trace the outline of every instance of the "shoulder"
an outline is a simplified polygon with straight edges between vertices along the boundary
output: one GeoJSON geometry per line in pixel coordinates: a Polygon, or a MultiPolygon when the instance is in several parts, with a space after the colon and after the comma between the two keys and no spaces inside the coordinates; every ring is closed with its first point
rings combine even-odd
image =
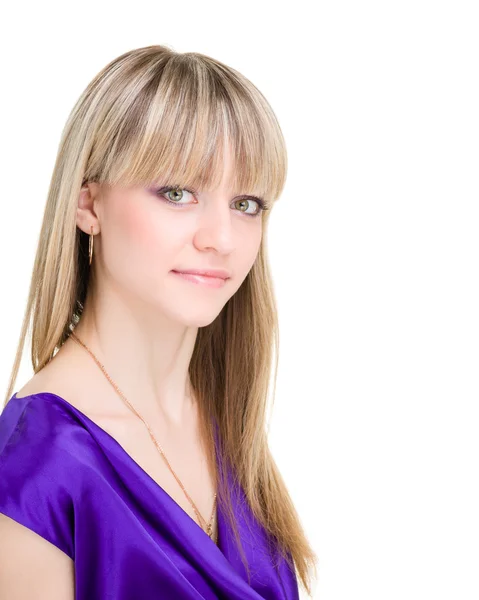
{"type": "Polygon", "coordinates": [[[30,469],[37,473],[41,466],[43,470],[53,466],[56,470],[61,469],[63,464],[72,458],[72,447],[70,435],[73,424],[61,406],[51,400],[52,394],[33,394],[28,396],[17,398],[15,393],[6,405],[0,415],[0,469],[2,473],[10,469],[17,471],[19,466],[24,471],[30,469]]]}
{"type": "Polygon", "coordinates": [[[18,398],[14,395],[5,406],[0,416],[0,512],[37,533],[61,549],[72,558],[74,554],[73,543],[73,533],[76,487],[78,479],[71,474],[79,475],[75,436],[71,436],[73,425],[61,408],[40,395],[34,395],[18,398]]]}

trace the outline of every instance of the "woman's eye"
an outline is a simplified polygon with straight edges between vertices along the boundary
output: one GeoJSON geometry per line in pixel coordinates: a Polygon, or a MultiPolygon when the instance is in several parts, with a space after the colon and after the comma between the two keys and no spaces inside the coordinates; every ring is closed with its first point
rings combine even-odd
{"type": "MultiPolygon", "coordinates": [[[[251,199],[243,198],[245,199],[240,199],[236,201],[235,200],[235,204],[240,211],[241,212],[245,212],[245,214],[253,215],[253,216],[260,213],[261,212],[261,208],[257,201],[251,199]],[[252,204],[252,203],[256,204],[258,208],[251,213],[247,213],[246,210],[249,209],[252,204]]],[[[253,208],[254,210],[254,205],[253,208]]]]}
{"type": "Polygon", "coordinates": [[[183,188],[175,187],[169,187],[163,188],[157,192],[165,196],[168,201],[174,204],[179,204],[181,200],[185,197],[185,192],[188,194],[193,193],[183,188]]]}

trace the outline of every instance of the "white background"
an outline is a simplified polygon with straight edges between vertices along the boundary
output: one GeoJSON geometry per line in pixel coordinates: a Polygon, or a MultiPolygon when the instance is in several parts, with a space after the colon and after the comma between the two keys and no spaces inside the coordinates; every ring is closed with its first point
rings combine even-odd
{"type": "MultiPolygon", "coordinates": [[[[150,44],[166,44],[177,50],[206,53],[241,71],[263,91],[277,114],[287,142],[290,162],[286,189],[271,218],[270,252],[280,312],[281,342],[277,395],[271,427],[270,443],[320,562],[315,597],[322,600],[479,599],[478,370],[479,348],[478,224],[479,94],[478,88],[479,26],[475,2],[406,0],[397,1],[253,2],[86,2],[77,3],[24,3],[2,9],[0,109],[2,125],[0,383],[5,389],[14,357],[46,195],[62,127],[75,101],[92,77],[108,62],[125,51],[150,44]]],[[[28,347],[16,390],[31,376],[28,347]]]]}

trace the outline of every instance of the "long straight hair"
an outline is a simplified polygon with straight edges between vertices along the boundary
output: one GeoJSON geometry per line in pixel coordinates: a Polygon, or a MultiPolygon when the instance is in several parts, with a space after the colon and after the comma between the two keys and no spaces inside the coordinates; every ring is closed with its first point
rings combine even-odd
{"type": "MultiPolygon", "coordinates": [[[[287,170],[287,154],[283,135],[273,110],[260,91],[238,71],[206,55],[192,52],[179,53],[166,46],[154,45],[128,51],[109,63],[93,78],[74,106],[63,130],[48,193],[20,338],[4,404],[10,399],[15,384],[28,331],[32,332],[31,360],[35,374],[53,358],[81,318],[89,281],[88,236],[75,225],[79,189],[87,181],[117,185],[151,185],[160,180],[198,189],[219,184],[222,174],[221,149],[230,143],[235,165],[233,187],[263,197],[271,208],[284,188],[287,170]]],[[[267,439],[268,403],[272,365],[275,357],[274,390],[277,376],[279,337],[277,309],[266,247],[269,210],[262,213],[263,235],[258,255],[244,282],[211,324],[199,329],[188,373],[199,407],[199,422],[209,462],[216,479],[218,500],[230,521],[248,576],[249,571],[232,509],[228,472],[234,473],[234,483],[242,486],[251,510],[265,530],[273,548],[295,569],[302,587],[311,595],[311,570],[316,571],[317,558],[306,537],[297,512],[269,448],[267,439]],[[214,421],[217,426],[219,448],[215,448],[214,421]],[[216,463],[215,453],[219,451],[222,459],[216,463]]]]}

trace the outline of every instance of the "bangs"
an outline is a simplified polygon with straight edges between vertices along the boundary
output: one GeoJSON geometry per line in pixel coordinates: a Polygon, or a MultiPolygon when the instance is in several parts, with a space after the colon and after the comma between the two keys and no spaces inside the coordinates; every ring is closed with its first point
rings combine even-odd
{"type": "Polygon", "coordinates": [[[232,186],[236,193],[254,194],[272,202],[280,196],[285,183],[287,167],[286,149],[281,130],[272,109],[259,90],[250,82],[234,70],[204,55],[196,53],[172,54],[161,62],[151,65],[130,65],[127,72],[118,70],[110,85],[112,98],[109,107],[105,107],[105,116],[99,123],[85,178],[122,186],[138,185],[149,186],[159,183],[199,189],[215,189],[222,179],[224,150],[227,146],[233,163],[232,186]]]}

